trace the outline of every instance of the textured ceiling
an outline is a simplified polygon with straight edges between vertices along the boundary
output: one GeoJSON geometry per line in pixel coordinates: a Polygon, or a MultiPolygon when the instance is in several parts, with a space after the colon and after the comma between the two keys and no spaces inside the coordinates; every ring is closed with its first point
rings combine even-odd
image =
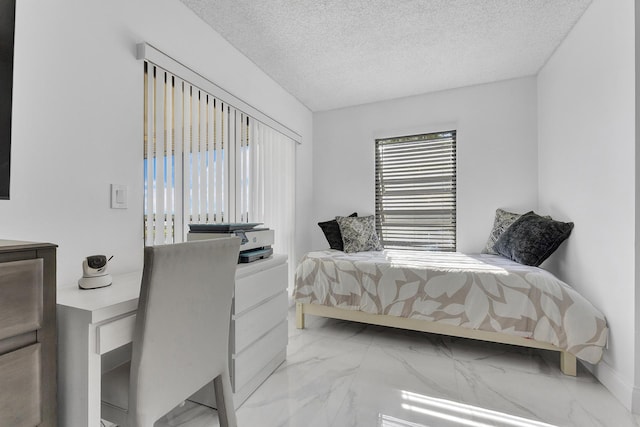
{"type": "Polygon", "coordinates": [[[321,111],[406,96],[536,74],[593,0],[180,0],[278,83],[313,111],[321,111]]]}

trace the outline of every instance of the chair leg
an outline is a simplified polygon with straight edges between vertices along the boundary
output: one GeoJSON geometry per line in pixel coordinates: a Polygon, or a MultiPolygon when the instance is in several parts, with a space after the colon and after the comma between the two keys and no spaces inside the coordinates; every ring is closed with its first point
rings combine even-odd
{"type": "Polygon", "coordinates": [[[228,372],[220,375],[214,379],[214,386],[217,410],[220,423],[220,427],[237,427],[236,414],[233,399],[233,394],[228,372]]]}

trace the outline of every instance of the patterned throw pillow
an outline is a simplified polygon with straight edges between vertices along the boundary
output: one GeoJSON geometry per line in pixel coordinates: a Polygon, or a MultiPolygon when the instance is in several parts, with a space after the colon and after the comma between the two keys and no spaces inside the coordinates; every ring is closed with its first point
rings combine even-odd
{"type": "Polygon", "coordinates": [[[494,224],[485,247],[482,251],[482,253],[497,255],[499,254],[494,248],[495,243],[498,239],[516,220],[523,215],[506,211],[502,209],[497,209],[495,215],[494,224]]]}
{"type": "Polygon", "coordinates": [[[365,217],[336,217],[342,235],[344,246],[344,252],[348,253],[366,251],[379,251],[383,249],[380,243],[376,232],[375,225],[374,216],[367,216],[365,217]]]}
{"type": "Polygon", "coordinates": [[[494,248],[499,254],[519,263],[525,265],[538,266],[551,255],[570,234],[574,226],[572,222],[567,223],[553,220],[548,217],[543,217],[531,212],[523,215],[510,226],[498,239],[495,243],[494,248]]]}
{"type": "MultiPolygon", "coordinates": [[[[336,220],[328,220],[330,221],[319,222],[318,225],[323,232],[329,244],[330,248],[342,251],[344,250],[342,237],[339,226],[336,220]]],[[[357,213],[355,212],[348,216],[351,217],[357,217],[357,213]]]]}

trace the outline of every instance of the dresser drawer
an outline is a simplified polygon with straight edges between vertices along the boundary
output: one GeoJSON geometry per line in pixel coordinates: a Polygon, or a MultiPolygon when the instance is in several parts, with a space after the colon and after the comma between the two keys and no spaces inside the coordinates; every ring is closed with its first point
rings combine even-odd
{"type": "Polygon", "coordinates": [[[0,340],[34,330],[39,329],[42,323],[43,301],[43,260],[39,259],[34,259],[0,263],[0,340]]]}
{"type": "Polygon", "coordinates": [[[287,321],[285,320],[253,344],[232,358],[232,371],[234,375],[232,379],[232,383],[235,391],[239,390],[257,374],[278,354],[287,347],[288,337],[288,332],[287,321]]]}
{"type": "Polygon", "coordinates": [[[233,321],[233,326],[232,334],[235,338],[235,342],[233,347],[230,351],[233,353],[239,353],[248,346],[281,322],[286,319],[288,300],[286,292],[282,291],[281,293],[252,309],[246,311],[241,315],[236,317],[233,321]]]}
{"type": "Polygon", "coordinates": [[[136,314],[134,313],[125,316],[113,321],[99,325],[97,328],[97,345],[96,352],[101,355],[122,346],[132,342],[134,333],[136,314]]]}
{"type": "Polygon", "coordinates": [[[239,314],[266,299],[286,290],[287,286],[287,264],[284,263],[256,274],[240,278],[236,280],[234,304],[234,313],[239,314]]]}
{"type": "Polygon", "coordinates": [[[41,423],[40,363],[41,355],[40,343],[37,343],[1,356],[0,357],[0,426],[25,427],[32,427],[41,423]]]}

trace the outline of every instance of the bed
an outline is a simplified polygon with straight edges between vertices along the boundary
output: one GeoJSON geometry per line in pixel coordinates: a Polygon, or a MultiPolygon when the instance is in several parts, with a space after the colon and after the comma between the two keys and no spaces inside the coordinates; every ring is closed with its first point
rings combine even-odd
{"type": "Polygon", "coordinates": [[[604,316],[589,302],[572,288],[542,268],[522,265],[501,256],[487,254],[467,255],[459,253],[390,250],[349,253],[331,249],[307,253],[297,267],[294,293],[297,327],[303,329],[306,314],[366,323],[556,351],[560,353],[560,369],[567,375],[576,375],[576,358],[592,364],[600,362],[607,339],[608,329],[604,316]]]}

